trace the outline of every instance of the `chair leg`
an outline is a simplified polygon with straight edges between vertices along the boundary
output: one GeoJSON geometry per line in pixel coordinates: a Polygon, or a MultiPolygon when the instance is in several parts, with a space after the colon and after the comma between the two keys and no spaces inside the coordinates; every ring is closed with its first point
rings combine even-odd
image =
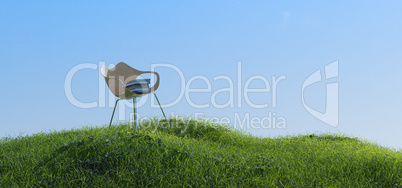
{"type": "Polygon", "coordinates": [[[117,99],[115,103],[114,109],[112,115],[109,125],[109,129],[111,126],[112,122],[115,111],[117,104],[120,99],[117,99]]]}
{"type": "Polygon", "coordinates": [[[136,97],[133,98],[133,102],[134,116],[134,123],[135,129],[137,129],[136,116],[136,104],[135,106],[136,101],[136,97]]]}
{"type": "Polygon", "coordinates": [[[163,114],[166,120],[167,120],[167,119],[163,110],[157,97],[155,93],[153,93],[156,99],[163,114]]]}

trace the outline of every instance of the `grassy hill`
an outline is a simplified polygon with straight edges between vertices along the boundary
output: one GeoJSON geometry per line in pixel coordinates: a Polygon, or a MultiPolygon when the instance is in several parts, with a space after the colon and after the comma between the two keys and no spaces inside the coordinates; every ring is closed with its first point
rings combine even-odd
{"type": "Polygon", "coordinates": [[[83,129],[48,133],[41,133],[26,137],[0,139],[0,187],[130,187],[134,186],[147,187],[214,187],[218,186],[227,187],[326,187],[330,186],[341,187],[402,187],[402,153],[352,138],[339,135],[305,135],[274,138],[261,138],[248,135],[221,125],[198,121],[185,121],[178,119],[171,119],[169,124],[165,121],[153,121],[142,122],[138,130],[124,124],[112,127],[87,127],[83,129]]]}

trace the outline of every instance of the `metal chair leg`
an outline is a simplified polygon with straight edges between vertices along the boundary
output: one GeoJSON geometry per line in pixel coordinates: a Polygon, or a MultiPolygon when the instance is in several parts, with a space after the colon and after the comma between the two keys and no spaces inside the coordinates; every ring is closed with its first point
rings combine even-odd
{"type": "Polygon", "coordinates": [[[115,111],[117,104],[120,99],[117,99],[115,103],[114,109],[112,115],[109,125],[109,129],[111,126],[112,122],[115,111]]]}
{"type": "Polygon", "coordinates": [[[156,99],[163,114],[166,120],[167,120],[167,119],[163,110],[157,97],[155,93],[153,93],[156,99]]]}
{"type": "Polygon", "coordinates": [[[135,106],[136,101],[136,97],[133,98],[133,102],[134,116],[134,123],[135,129],[137,129],[136,116],[136,104],[135,106]]]}
{"type": "MultiPolygon", "coordinates": [[[[133,100],[134,117],[134,125],[137,130],[137,126],[136,117],[137,119],[136,112],[136,97],[134,97],[133,100]]],[[[112,123],[115,112],[117,105],[117,104],[120,99],[117,99],[115,103],[114,109],[112,115],[109,125],[109,129],[110,128],[112,123]]],[[[155,93],[154,94],[154,95],[162,112],[165,119],[167,120],[166,116],[155,93]]]]}

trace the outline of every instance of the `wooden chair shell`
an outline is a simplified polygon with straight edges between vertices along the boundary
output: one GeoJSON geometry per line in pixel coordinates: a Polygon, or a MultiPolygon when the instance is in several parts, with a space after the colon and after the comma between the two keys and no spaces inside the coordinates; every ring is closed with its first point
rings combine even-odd
{"type": "Polygon", "coordinates": [[[112,93],[117,97],[121,99],[129,99],[135,97],[139,97],[148,94],[153,93],[158,89],[160,81],[160,78],[158,73],[151,71],[140,71],[131,67],[123,62],[119,62],[114,68],[110,69],[108,69],[104,64],[101,68],[101,73],[103,77],[104,77],[107,84],[112,93]],[[137,94],[133,93],[130,91],[125,87],[128,82],[136,79],[138,79],[136,78],[142,74],[146,74],[147,73],[156,74],[157,79],[156,83],[150,88],[150,92],[148,93],[137,94]]]}

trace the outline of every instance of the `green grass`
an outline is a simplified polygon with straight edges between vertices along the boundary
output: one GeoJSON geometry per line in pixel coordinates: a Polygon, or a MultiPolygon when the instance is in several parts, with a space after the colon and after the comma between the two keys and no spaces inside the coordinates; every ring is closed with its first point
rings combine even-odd
{"type": "Polygon", "coordinates": [[[340,135],[304,135],[273,138],[258,138],[223,126],[201,121],[170,119],[170,125],[166,121],[142,122],[137,130],[123,124],[109,128],[105,127],[87,127],[77,130],[43,133],[17,138],[5,138],[0,141],[0,187],[162,187],[327,187],[402,187],[402,153],[360,140],[340,135]]]}

